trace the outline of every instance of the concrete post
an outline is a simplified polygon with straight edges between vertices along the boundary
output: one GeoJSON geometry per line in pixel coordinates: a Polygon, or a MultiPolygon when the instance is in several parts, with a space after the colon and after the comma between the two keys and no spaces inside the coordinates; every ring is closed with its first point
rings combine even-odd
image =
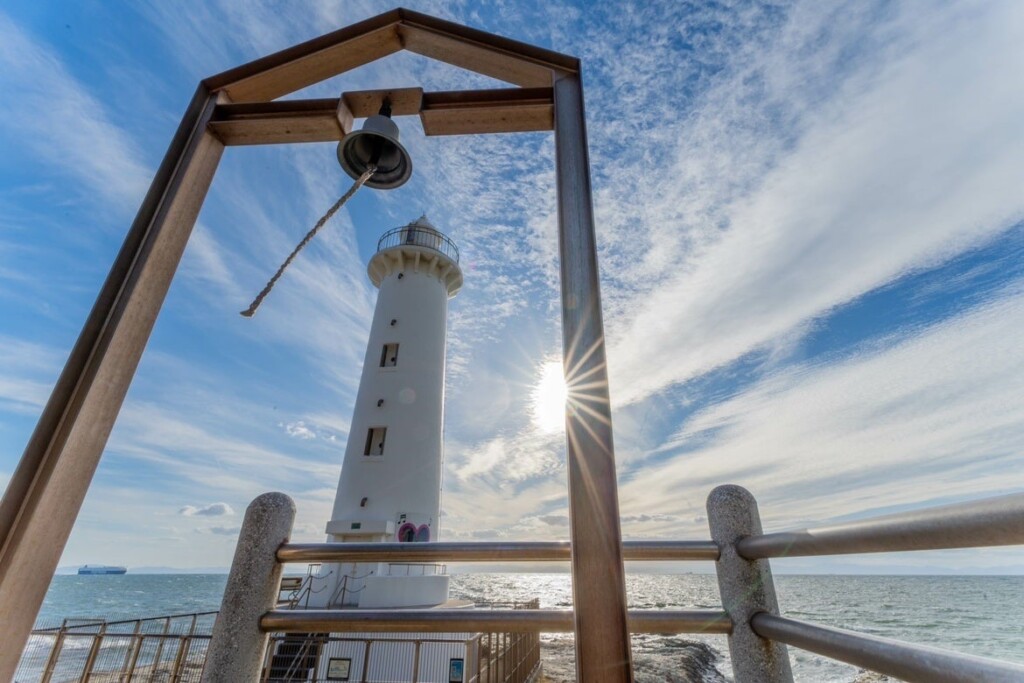
{"type": "Polygon", "coordinates": [[[260,617],[276,606],[284,566],[276,560],[276,549],[289,540],[295,515],[295,504],[286,494],[274,492],[260,495],[248,507],[242,525],[220,611],[215,623],[201,680],[205,683],[259,681],[269,635],[260,630],[260,617]]]}
{"type": "Polygon", "coordinates": [[[733,621],[733,629],[728,638],[735,683],[792,683],[793,677],[785,644],[764,639],[756,635],[751,628],[750,621],[755,614],[763,611],[778,616],[779,610],[770,568],[768,560],[746,560],[737,553],[736,542],[742,538],[763,533],[756,500],[745,488],[733,485],[715,487],[706,501],[711,535],[720,550],[720,556],[715,565],[723,607],[733,621]]]}

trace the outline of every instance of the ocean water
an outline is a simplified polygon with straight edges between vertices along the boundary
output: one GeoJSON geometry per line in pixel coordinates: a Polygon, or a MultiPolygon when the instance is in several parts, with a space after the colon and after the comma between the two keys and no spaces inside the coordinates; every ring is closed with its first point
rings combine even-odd
{"type": "MultiPolygon", "coordinates": [[[[1024,663],[1024,577],[836,576],[775,576],[781,609],[788,616],[876,635],[1024,663]]],[[[131,575],[119,576],[55,576],[37,623],[51,626],[65,617],[119,619],[218,610],[226,575],[131,575]]],[[[634,663],[637,681],[713,683],[732,680],[725,636],[633,636],[634,663]]],[[[452,576],[452,596],[479,602],[540,599],[542,608],[568,608],[571,604],[570,577],[566,574],[466,574],[452,576]]],[[[714,576],[701,574],[657,575],[628,575],[629,606],[636,609],[716,609],[720,600],[714,576]]],[[[882,680],[850,666],[833,662],[790,648],[796,680],[808,683],[860,683],[882,680]]],[[[573,636],[553,634],[544,636],[543,663],[546,676],[551,683],[573,680],[573,636]]]]}

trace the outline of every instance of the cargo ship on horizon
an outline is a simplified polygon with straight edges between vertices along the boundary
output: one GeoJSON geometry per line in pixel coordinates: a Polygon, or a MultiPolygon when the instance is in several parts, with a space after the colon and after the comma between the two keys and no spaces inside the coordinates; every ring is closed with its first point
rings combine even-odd
{"type": "Polygon", "coordinates": [[[94,565],[84,565],[78,569],[77,574],[80,575],[122,575],[127,573],[127,568],[120,566],[94,565]]]}

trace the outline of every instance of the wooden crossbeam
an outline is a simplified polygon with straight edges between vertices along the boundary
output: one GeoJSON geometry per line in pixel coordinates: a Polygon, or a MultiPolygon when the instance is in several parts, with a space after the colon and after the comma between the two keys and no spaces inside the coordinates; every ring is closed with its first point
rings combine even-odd
{"type": "Polygon", "coordinates": [[[210,91],[223,93],[234,102],[252,102],[273,100],[404,49],[422,55],[523,87],[550,87],[553,77],[579,72],[579,62],[576,58],[405,9],[399,8],[240,66],[207,79],[203,83],[210,91]]]}
{"type": "Polygon", "coordinates": [[[503,81],[525,87],[551,86],[552,81],[552,71],[549,65],[519,56],[496,48],[423,25],[410,24],[403,22],[396,27],[404,49],[440,61],[503,81]]]}
{"type": "Polygon", "coordinates": [[[552,130],[553,122],[552,88],[519,88],[425,93],[419,88],[347,92],[337,99],[290,100],[256,103],[223,103],[218,105],[208,126],[209,130],[227,146],[338,141],[351,129],[356,118],[363,118],[377,113],[385,96],[391,101],[393,116],[419,115],[426,135],[443,135],[540,131],[552,130]]]}
{"type": "Polygon", "coordinates": [[[445,135],[548,131],[553,130],[553,97],[551,88],[528,88],[424,93],[420,114],[425,135],[445,135]]]}
{"type": "Polygon", "coordinates": [[[341,140],[345,132],[338,117],[338,98],[293,100],[253,103],[235,103],[218,105],[207,128],[226,145],[251,145],[305,142],[325,142],[341,140]]]}

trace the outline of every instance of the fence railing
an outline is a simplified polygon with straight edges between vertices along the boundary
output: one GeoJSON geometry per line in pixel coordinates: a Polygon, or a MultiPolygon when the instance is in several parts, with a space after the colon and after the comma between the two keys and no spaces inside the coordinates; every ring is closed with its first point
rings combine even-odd
{"type": "Polygon", "coordinates": [[[440,563],[388,563],[386,575],[391,576],[419,576],[445,574],[447,570],[447,565],[440,563]]]}
{"type": "MultiPolygon", "coordinates": [[[[792,681],[786,645],[906,680],[931,682],[1024,681],[1024,666],[797,620],[780,615],[768,558],[942,549],[1024,544],[1024,493],[788,532],[762,533],[755,499],[741,487],[717,487],[707,502],[713,541],[635,541],[622,544],[625,560],[715,561],[724,608],[720,610],[630,610],[629,632],[727,634],[736,683],[792,681]]],[[[367,562],[566,561],[572,550],[567,542],[299,544],[265,542],[262,554],[251,559],[276,570],[251,573],[267,586],[237,585],[238,573],[233,565],[227,595],[233,582],[247,596],[275,596],[267,604],[252,605],[258,626],[240,635],[262,639],[252,651],[260,653],[256,666],[264,680],[320,680],[302,663],[321,659],[342,643],[358,643],[361,655],[351,680],[372,681],[365,667],[378,659],[424,681],[426,672],[444,665],[444,645],[459,646],[467,683],[519,683],[532,680],[540,665],[539,632],[573,632],[573,616],[570,610],[542,610],[537,603],[507,605],[511,608],[355,611],[273,610],[281,584],[281,562],[367,562]],[[377,636],[347,637],[334,634],[343,633],[473,633],[469,638],[377,636]],[[275,679],[270,662],[294,634],[302,635],[275,679]]],[[[110,621],[98,619],[65,619],[60,625],[35,629],[13,680],[47,683],[162,680],[186,683],[199,680],[209,651],[224,645],[211,636],[215,611],[153,618],[110,621]]],[[[254,526],[251,513],[267,507],[265,496],[251,505],[239,540],[244,550],[247,533],[266,533],[267,518],[254,526]]],[[[270,513],[288,512],[280,494],[270,494],[270,513]]],[[[278,518],[283,540],[292,519],[278,518]]],[[[220,680],[211,668],[202,680],[220,680]]]]}
{"type": "Polygon", "coordinates": [[[124,683],[148,681],[172,681],[180,683],[198,683],[204,663],[216,612],[203,612],[160,617],[110,621],[99,619],[66,619],[58,626],[39,628],[33,630],[13,680],[18,682],[63,683],[86,681],[93,683],[124,683]]]}
{"type": "MultiPolygon", "coordinates": [[[[980,681],[1024,681],[1024,666],[804,622],[780,616],[768,557],[905,551],[1024,544],[1024,493],[795,532],[763,534],[755,499],[738,486],[720,486],[711,493],[707,505],[712,541],[625,542],[622,549],[625,560],[714,560],[723,606],[721,610],[629,610],[628,623],[630,633],[702,633],[727,635],[736,683],[789,683],[793,680],[787,649],[789,645],[884,674],[922,683],[974,683],[980,681]]],[[[288,537],[295,509],[284,494],[264,494],[249,505],[238,546],[258,548],[259,557],[243,557],[247,567],[232,566],[223,610],[239,609],[228,600],[232,584],[240,591],[258,574],[271,583],[279,581],[280,572],[251,573],[251,567],[277,567],[286,562],[451,562],[482,561],[527,562],[569,560],[572,547],[566,542],[298,544],[284,543],[273,549],[259,540],[269,524],[288,537]]],[[[273,602],[264,603],[257,627],[244,634],[232,631],[236,645],[241,635],[252,640],[252,647],[235,649],[264,652],[269,632],[476,632],[505,634],[573,631],[573,614],[570,610],[412,609],[397,611],[275,611],[273,602]]],[[[210,651],[227,651],[228,641],[215,632],[210,651]]],[[[220,664],[245,670],[244,658],[224,656],[220,664]]],[[[589,638],[589,630],[602,628],[598,623],[577,628],[577,638],[589,638]]],[[[219,680],[209,667],[203,681],[219,680]]],[[[260,606],[249,604],[242,610],[249,614],[260,606]]],[[[533,652],[525,645],[510,652],[533,652]]]]}

